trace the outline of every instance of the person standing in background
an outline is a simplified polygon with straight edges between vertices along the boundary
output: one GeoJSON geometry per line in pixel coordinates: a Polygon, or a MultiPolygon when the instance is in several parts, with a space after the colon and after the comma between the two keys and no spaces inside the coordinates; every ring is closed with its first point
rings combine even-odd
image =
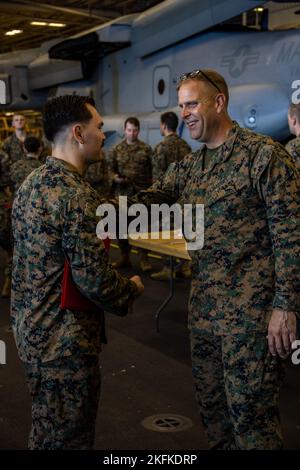
{"type": "Polygon", "coordinates": [[[14,114],[12,120],[12,127],[14,128],[14,132],[11,136],[7,137],[3,143],[2,148],[3,152],[5,152],[9,157],[11,164],[18,160],[24,158],[25,154],[23,144],[27,136],[26,127],[26,120],[24,115],[20,114],[14,114]]]}
{"type": "MultiPolygon", "coordinates": [[[[112,176],[112,192],[115,197],[122,196],[132,196],[140,190],[148,188],[151,184],[152,180],[152,150],[150,146],[138,139],[140,128],[140,121],[135,117],[130,117],[125,120],[124,127],[125,139],[120,143],[110,150],[108,160],[109,169],[112,176]]],[[[127,240],[121,239],[118,241],[121,252],[121,257],[112,265],[116,268],[120,268],[131,267],[130,256],[130,246],[127,240]]],[[[143,272],[151,271],[152,267],[148,259],[147,250],[140,250],[140,267],[143,272]]]]}

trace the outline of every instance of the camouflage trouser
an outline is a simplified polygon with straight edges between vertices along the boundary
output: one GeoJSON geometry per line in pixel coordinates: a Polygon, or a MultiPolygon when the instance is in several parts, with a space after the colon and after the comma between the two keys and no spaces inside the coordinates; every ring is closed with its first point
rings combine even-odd
{"type": "Polygon", "coordinates": [[[98,404],[100,393],[100,369],[98,356],[91,356],[77,355],[37,365],[25,363],[27,381],[32,399],[32,427],[30,431],[28,449],[92,449],[94,444],[95,427],[98,404]]]}
{"type": "Polygon", "coordinates": [[[284,377],[282,362],[269,354],[266,333],[247,332],[249,333],[227,336],[216,336],[208,331],[192,331],[191,338],[192,367],[196,390],[196,398],[211,449],[282,449],[282,439],[278,403],[279,389],[284,377]]]}

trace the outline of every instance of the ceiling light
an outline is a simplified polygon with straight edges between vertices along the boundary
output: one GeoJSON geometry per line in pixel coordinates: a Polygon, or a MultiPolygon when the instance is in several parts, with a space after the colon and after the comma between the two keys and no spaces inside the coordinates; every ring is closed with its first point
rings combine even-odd
{"type": "Polygon", "coordinates": [[[5,35],[12,36],[16,34],[22,33],[24,31],[22,30],[13,30],[6,32],[5,35]]]}
{"type": "Polygon", "coordinates": [[[64,27],[67,25],[63,23],[54,23],[50,22],[52,23],[48,23],[48,26],[55,27],[64,27]]]}
{"type": "Polygon", "coordinates": [[[258,7],[253,10],[256,12],[263,12],[264,10],[264,8],[262,7],[258,7]]]}
{"type": "Polygon", "coordinates": [[[46,26],[47,24],[47,22],[39,21],[34,21],[30,22],[31,25],[40,26],[46,26]]]}

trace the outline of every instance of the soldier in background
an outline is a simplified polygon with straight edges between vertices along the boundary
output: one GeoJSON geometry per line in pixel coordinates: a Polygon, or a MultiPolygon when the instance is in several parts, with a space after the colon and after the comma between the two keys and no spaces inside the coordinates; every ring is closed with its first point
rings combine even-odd
{"type": "Polygon", "coordinates": [[[295,135],[296,137],[287,143],[286,148],[293,158],[298,168],[300,169],[300,103],[298,104],[290,104],[288,112],[288,121],[289,127],[291,134],[295,135]]]}
{"type": "Polygon", "coordinates": [[[11,164],[18,160],[24,158],[25,154],[23,144],[27,136],[26,127],[26,120],[23,114],[14,114],[12,120],[12,127],[14,127],[14,133],[10,136],[5,139],[3,143],[2,149],[9,157],[11,164]]]}
{"type": "MultiPolygon", "coordinates": [[[[161,135],[164,136],[164,140],[155,147],[152,157],[152,172],[153,182],[159,179],[164,174],[171,163],[181,161],[187,154],[191,152],[191,149],[185,140],[179,137],[176,131],[178,126],[178,118],[176,114],[170,111],[162,114],[160,118],[160,127],[161,135]]],[[[174,271],[174,276],[189,278],[191,275],[190,262],[185,260],[177,265],[174,271]]],[[[156,273],[151,274],[150,277],[154,280],[158,280],[169,281],[171,274],[171,270],[167,261],[162,270],[156,273]]]]}
{"type": "MultiPolygon", "coordinates": [[[[151,163],[152,150],[150,146],[138,139],[140,128],[140,124],[138,119],[134,117],[130,117],[125,120],[124,127],[125,139],[120,143],[110,150],[108,161],[109,169],[112,176],[112,191],[115,197],[122,196],[131,196],[142,189],[146,189],[151,185],[152,179],[152,161],[151,163]]],[[[119,245],[121,252],[121,256],[118,261],[112,264],[115,268],[131,267],[130,256],[130,246],[127,240],[119,239],[119,245]]],[[[140,260],[140,267],[143,272],[151,271],[152,267],[148,260],[147,250],[140,250],[141,255],[140,260]]]]}
{"type": "Polygon", "coordinates": [[[89,165],[85,174],[86,179],[95,190],[99,196],[104,197],[108,197],[110,193],[110,185],[109,180],[108,167],[107,163],[103,149],[102,149],[99,155],[99,160],[89,165]]]}
{"type": "Polygon", "coordinates": [[[18,160],[11,164],[11,161],[7,154],[1,153],[0,158],[1,178],[0,187],[0,221],[1,231],[0,242],[7,254],[7,264],[4,273],[4,282],[0,297],[10,297],[11,285],[11,264],[12,250],[11,227],[11,211],[13,195],[28,175],[36,168],[40,166],[39,157],[41,150],[41,141],[34,136],[26,138],[23,145],[25,157],[18,160]]]}
{"type": "Polygon", "coordinates": [[[160,129],[161,135],[165,138],[154,149],[152,157],[152,178],[154,182],[164,174],[171,163],[181,161],[187,154],[191,152],[191,148],[186,141],[178,136],[177,132],[178,122],[178,118],[175,113],[170,111],[162,114],[160,118],[160,129]]]}
{"type": "Polygon", "coordinates": [[[37,138],[33,136],[28,136],[25,140],[23,145],[25,154],[24,158],[20,160],[15,161],[11,166],[10,171],[10,179],[12,187],[15,193],[26,178],[34,169],[38,168],[41,164],[39,160],[40,155],[42,150],[42,146],[41,141],[37,138]]]}
{"type": "Polygon", "coordinates": [[[279,412],[279,392],[283,377],[283,358],[287,357],[295,340],[296,317],[300,312],[300,185],[299,172],[291,157],[282,146],[269,138],[239,127],[228,115],[228,87],[223,77],[214,70],[196,70],[181,77],[178,87],[178,98],[182,116],[192,138],[204,144],[203,148],[191,154],[178,163],[171,164],[164,176],[150,188],[129,199],[127,203],[158,204],[204,204],[204,245],[202,249],[189,250],[193,265],[188,320],[191,342],[192,367],[198,404],[211,449],[272,450],[281,449],[283,444],[279,412]]]}
{"type": "Polygon", "coordinates": [[[46,102],[43,117],[45,134],[52,146],[52,156],[48,157],[46,163],[30,174],[17,192],[13,205],[12,222],[14,242],[11,307],[12,326],[19,355],[24,364],[28,386],[32,397],[32,426],[29,439],[29,449],[91,449],[93,445],[100,386],[99,356],[104,317],[103,310],[125,316],[136,297],[142,293],[143,286],[138,275],[128,280],[111,267],[103,242],[96,236],[98,195],[83,177],[87,166],[97,160],[105,138],[102,129],[103,123],[91,98],[74,95],[64,95],[46,102]],[[93,309],[61,308],[62,282],[65,260],[69,263],[73,281],[83,296],[95,304],[93,309]]]}

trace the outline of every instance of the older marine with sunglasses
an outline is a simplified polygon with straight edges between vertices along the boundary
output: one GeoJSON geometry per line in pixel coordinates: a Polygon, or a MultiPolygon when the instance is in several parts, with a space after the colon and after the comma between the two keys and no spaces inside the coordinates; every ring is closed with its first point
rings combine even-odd
{"type": "Polygon", "coordinates": [[[205,204],[204,248],[191,252],[193,272],[189,304],[189,325],[191,341],[192,367],[198,405],[211,449],[281,449],[283,444],[278,405],[279,390],[283,377],[283,360],[289,353],[296,334],[296,316],[300,310],[300,215],[299,176],[292,160],[283,147],[266,136],[259,135],[242,128],[230,118],[227,110],[229,98],[228,87],[223,77],[214,70],[197,70],[181,76],[178,85],[178,100],[182,117],[193,139],[203,143],[203,148],[186,156],[181,162],[171,164],[165,175],[148,190],[138,193],[131,202],[158,203],[205,204]]]}

